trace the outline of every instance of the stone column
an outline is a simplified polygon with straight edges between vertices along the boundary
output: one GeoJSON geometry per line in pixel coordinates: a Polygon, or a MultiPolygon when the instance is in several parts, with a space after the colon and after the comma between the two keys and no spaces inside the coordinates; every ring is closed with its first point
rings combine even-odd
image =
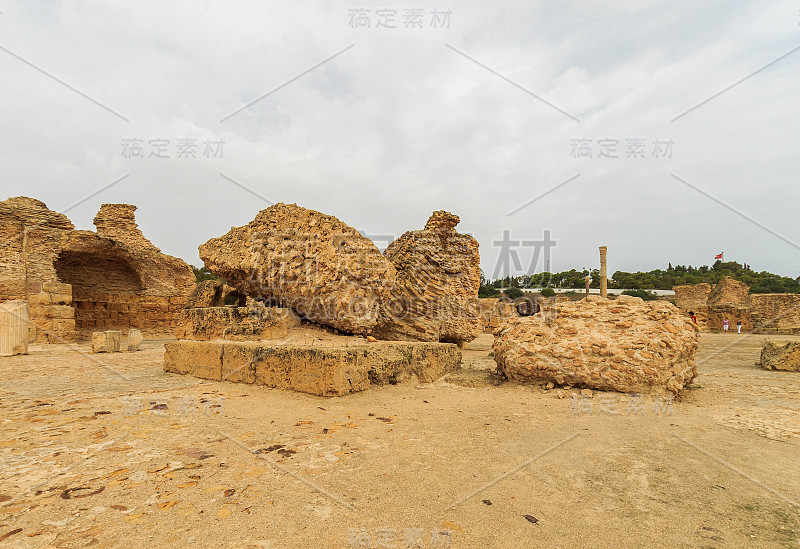
{"type": "Polygon", "coordinates": [[[600,293],[601,297],[607,297],[607,262],[606,264],[607,246],[599,246],[600,256],[600,293]]]}
{"type": "Polygon", "coordinates": [[[591,276],[586,275],[585,280],[585,293],[587,297],[590,295],[590,290],[591,276]]]}
{"type": "Polygon", "coordinates": [[[24,300],[10,300],[0,304],[0,356],[9,356],[28,353],[29,329],[29,311],[28,302],[24,300]]]}

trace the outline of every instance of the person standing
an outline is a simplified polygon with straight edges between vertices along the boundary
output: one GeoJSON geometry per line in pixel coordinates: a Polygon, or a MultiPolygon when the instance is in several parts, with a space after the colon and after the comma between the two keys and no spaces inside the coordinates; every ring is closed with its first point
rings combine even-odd
{"type": "Polygon", "coordinates": [[[729,330],[729,319],[726,317],[723,321],[723,330],[726,334],[729,330]]]}
{"type": "Polygon", "coordinates": [[[741,335],[742,323],[741,319],[737,319],[736,325],[737,327],[737,333],[741,335]]]}

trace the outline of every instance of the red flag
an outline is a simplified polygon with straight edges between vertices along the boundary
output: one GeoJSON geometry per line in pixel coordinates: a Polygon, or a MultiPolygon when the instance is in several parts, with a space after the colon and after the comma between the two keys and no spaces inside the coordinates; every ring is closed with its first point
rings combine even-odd
{"type": "Polygon", "coordinates": [[[715,256],[714,260],[719,259],[719,260],[723,259],[723,253],[725,252],[721,253],[715,256]]]}

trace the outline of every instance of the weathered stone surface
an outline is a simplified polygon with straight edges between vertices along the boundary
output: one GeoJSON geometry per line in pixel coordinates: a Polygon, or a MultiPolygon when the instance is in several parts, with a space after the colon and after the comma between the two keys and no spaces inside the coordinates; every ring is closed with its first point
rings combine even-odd
{"type": "Polygon", "coordinates": [[[127,350],[131,352],[139,351],[141,344],[143,340],[143,335],[141,331],[137,329],[130,329],[128,332],[128,341],[127,350]]]}
{"type": "Polygon", "coordinates": [[[246,226],[233,228],[224,236],[210,240],[198,248],[206,267],[247,296],[263,299],[270,304],[293,308],[303,318],[350,333],[367,334],[377,323],[379,303],[387,290],[393,286],[395,279],[394,267],[379,253],[373,242],[336,218],[292,204],[279,203],[263,210],[246,226]]]}
{"type": "Polygon", "coordinates": [[[222,306],[222,290],[224,282],[216,280],[206,280],[198,282],[195,288],[189,296],[186,305],[187,308],[194,308],[217,307],[222,306]]]}
{"type": "Polygon", "coordinates": [[[187,309],[183,311],[175,335],[179,339],[205,340],[222,339],[238,341],[250,341],[286,338],[289,328],[300,326],[300,319],[289,308],[267,307],[259,303],[246,307],[212,307],[187,309]]]}
{"type": "Polygon", "coordinates": [[[770,370],[792,371],[796,372],[800,371],[800,342],[786,342],[764,341],[761,352],[760,365],[764,368],[770,370]]]}
{"type": "Polygon", "coordinates": [[[92,353],[116,352],[120,352],[121,336],[121,332],[117,330],[109,330],[101,332],[94,332],[92,335],[92,353]]]}
{"type": "MultiPolygon", "coordinates": [[[[751,316],[753,328],[760,333],[769,334],[800,334],[800,294],[751,294],[750,299],[751,316]]],[[[744,326],[745,331],[749,328],[744,326]]]]}
{"type": "Polygon", "coordinates": [[[392,342],[346,346],[272,345],[261,342],[232,342],[222,341],[206,342],[185,340],[167,343],[163,367],[166,372],[189,374],[206,379],[251,383],[323,396],[340,396],[367,389],[371,383],[379,384],[394,383],[414,379],[427,383],[459,368],[462,354],[455,344],[392,342]]]}
{"type": "Polygon", "coordinates": [[[673,287],[677,307],[682,310],[696,312],[708,306],[708,298],[712,288],[710,284],[704,283],[692,285],[682,285],[673,287]]]}
{"type": "Polygon", "coordinates": [[[123,204],[103,204],[94,221],[98,232],[74,231],[74,225],[62,214],[49,210],[43,202],[25,197],[17,197],[0,202],[0,299],[29,299],[31,317],[43,342],[60,343],[77,339],[79,332],[87,336],[94,331],[114,328],[127,330],[132,327],[152,332],[165,332],[175,328],[174,314],[183,308],[186,298],[195,285],[195,278],[189,266],[181,260],[164,254],[144,237],[134,221],[135,206],[123,204]]]}
{"type": "Polygon", "coordinates": [[[708,305],[711,307],[725,305],[747,305],[749,296],[749,287],[745,284],[736,280],[729,276],[724,276],[714,287],[708,295],[708,305]]]}
{"type": "Polygon", "coordinates": [[[459,217],[444,211],[437,211],[432,214],[423,230],[407,232],[388,246],[384,254],[394,267],[397,274],[395,284],[382,303],[379,322],[373,333],[379,339],[462,343],[471,341],[481,333],[482,325],[478,302],[478,291],[480,284],[480,274],[478,242],[471,236],[458,233],[455,228],[459,221],[459,217]]]}
{"type": "Polygon", "coordinates": [[[461,361],[461,352],[457,345],[437,343],[384,342],[377,345],[369,345],[366,358],[369,363],[368,373],[370,381],[379,385],[399,383],[414,378],[421,382],[427,383],[432,382],[458,369],[461,361]]]}
{"type": "Polygon", "coordinates": [[[479,312],[481,319],[482,326],[485,332],[492,332],[509,318],[520,316],[514,304],[506,301],[502,301],[498,298],[479,298],[479,312]]]}
{"type": "Polygon", "coordinates": [[[559,303],[557,311],[545,311],[533,316],[510,319],[495,332],[494,355],[500,373],[510,379],[538,383],[550,382],[600,390],[612,390],[629,393],[645,393],[669,391],[676,394],[697,376],[694,359],[698,344],[698,329],[672,305],[663,301],[645,302],[638,298],[621,296],[614,300],[591,296],[580,301],[559,303]]]}
{"type": "Polygon", "coordinates": [[[21,300],[10,300],[0,304],[0,356],[9,356],[21,354],[28,354],[28,343],[31,336],[29,328],[30,323],[29,316],[29,306],[27,301],[21,300]]]}

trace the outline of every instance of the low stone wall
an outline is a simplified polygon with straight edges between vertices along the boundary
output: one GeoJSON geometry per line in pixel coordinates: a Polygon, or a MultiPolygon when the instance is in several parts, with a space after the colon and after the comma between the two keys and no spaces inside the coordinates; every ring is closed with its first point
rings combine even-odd
{"type": "Polygon", "coordinates": [[[800,334],[800,294],[751,294],[750,299],[752,319],[758,327],[760,333],[771,334],[800,334]]]}
{"type": "Polygon", "coordinates": [[[290,328],[300,326],[300,319],[289,308],[267,307],[261,305],[250,307],[210,307],[186,309],[181,312],[175,335],[178,339],[205,340],[222,339],[238,341],[254,341],[268,339],[278,339],[286,337],[290,328]]]}
{"type": "Polygon", "coordinates": [[[302,345],[276,346],[259,342],[201,341],[183,340],[165,343],[164,371],[218,381],[231,381],[292,390],[322,396],[340,396],[367,389],[371,383],[379,384],[395,383],[411,379],[429,382],[458,369],[461,361],[461,353],[456,344],[405,342],[380,342],[360,345],[323,347],[302,345]]]}
{"type": "Polygon", "coordinates": [[[58,343],[73,342],[78,339],[72,295],[72,286],[68,284],[55,282],[43,282],[35,288],[41,291],[29,295],[30,313],[30,321],[36,326],[33,339],[41,343],[58,343]]]}
{"type": "Polygon", "coordinates": [[[677,286],[673,288],[676,296],[676,306],[687,315],[690,310],[696,313],[699,328],[717,331],[722,331],[724,318],[729,319],[729,331],[736,331],[736,320],[742,320],[742,331],[754,331],[767,334],[800,334],[800,294],[748,294],[749,289],[746,285],[725,276],[713,289],[707,284],[677,286]]]}
{"type": "Polygon", "coordinates": [[[156,333],[171,334],[177,326],[187,298],[183,296],[152,296],[135,294],[77,293],[73,299],[75,311],[75,328],[83,334],[111,329],[115,329],[124,331],[130,328],[136,328],[151,334],[156,333]]]}

